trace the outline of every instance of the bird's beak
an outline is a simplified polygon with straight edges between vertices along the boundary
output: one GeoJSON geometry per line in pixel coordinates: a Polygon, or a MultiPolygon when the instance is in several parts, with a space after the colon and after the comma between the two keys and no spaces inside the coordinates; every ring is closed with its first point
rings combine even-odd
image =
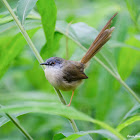
{"type": "Polygon", "coordinates": [[[39,65],[46,65],[46,62],[42,63],[39,65]]]}

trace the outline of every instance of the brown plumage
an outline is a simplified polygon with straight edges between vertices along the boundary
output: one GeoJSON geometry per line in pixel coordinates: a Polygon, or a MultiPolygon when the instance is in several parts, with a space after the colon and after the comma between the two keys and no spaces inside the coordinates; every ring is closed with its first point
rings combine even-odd
{"type": "Polygon", "coordinates": [[[66,63],[64,69],[63,68],[64,76],[63,75],[64,80],[65,80],[70,83],[74,81],[81,80],[81,79],[85,79],[89,78],[85,75],[84,70],[84,65],[82,63],[74,61],[66,61],[66,63]]]}

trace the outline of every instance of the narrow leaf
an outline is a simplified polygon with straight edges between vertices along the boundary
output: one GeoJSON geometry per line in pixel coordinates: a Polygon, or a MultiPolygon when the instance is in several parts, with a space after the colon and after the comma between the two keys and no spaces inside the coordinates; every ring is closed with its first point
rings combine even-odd
{"type": "Polygon", "coordinates": [[[129,125],[130,125],[135,122],[138,121],[140,121],[140,116],[135,116],[131,118],[126,121],[118,126],[117,129],[119,132],[123,129],[129,125]]]}
{"type": "Polygon", "coordinates": [[[125,120],[135,115],[140,115],[140,105],[136,105],[138,106],[135,106],[127,113],[123,119],[124,120],[125,120]]]}
{"type": "MultiPolygon", "coordinates": [[[[9,36],[13,36],[18,34],[20,31],[16,25],[14,21],[10,21],[12,22],[9,22],[5,24],[0,25],[0,36],[6,36],[7,38],[7,34],[9,36]]],[[[25,24],[24,26],[27,32],[29,30],[39,28],[37,29],[41,28],[41,22],[38,20],[28,20],[25,24]]]]}
{"type": "Polygon", "coordinates": [[[93,130],[89,131],[81,131],[77,133],[72,134],[74,133],[63,133],[64,137],[65,136],[67,137],[63,139],[66,140],[74,140],[81,137],[82,138],[83,136],[83,140],[84,140],[85,136],[86,135],[90,136],[87,134],[97,134],[101,135],[105,138],[107,138],[113,140],[119,140],[117,137],[108,131],[103,129],[99,129],[101,130],[95,130],[91,131],[93,130]]]}
{"type": "Polygon", "coordinates": [[[27,16],[33,8],[35,5],[37,1],[38,0],[19,0],[17,7],[17,13],[18,17],[22,24],[23,24],[27,16]]]}
{"type": "MultiPolygon", "coordinates": [[[[1,61],[0,69],[1,73],[0,71],[0,78],[4,75],[7,70],[14,59],[19,55],[23,48],[26,44],[26,42],[23,36],[20,33],[16,35],[17,36],[6,38],[8,37],[4,37],[0,38],[0,63],[1,61]]],[[[32,30],[29,34],[31,38],[33,35],[36,31],[36,29],[32,30]]]]}
{"type": "MultiPolygon", "coordinates": [[[[71,107],[67,107],[58,102],[52,100],[53,99],[49,97],[49,93],[47,96],[48,101],[47,102],[43,102],[38,100],[38,101],[31,99],[31,101],[23,102],[25,103],[20,102],[20,104],[15,102],[15,105],[6,106],[6,107],[0,109],[1,114],[3,112],[13,113],[24,112],[34,112],[45,113],[53,115],[57,115],[72,119],[87,121],[89,121],[93,123],[97,124],[104,128],[108,130],[122,140],[124,139],[117,131],[108,125],[104,123],[97,120],[93,119],[87,115],[71,107]],[[49,102],[49,99],[52,101],[49,102]]],[[[29,97],[30,99],[30,96],[29,97]]],[[[22,101],[22,98],[21,99],[22,101]]]]}
{"type": "MultiPolygon", "coordinates": [[[[50,51],[53,47],[54,33],[55,29],[56,17],[57,11],[56,6],[54,0],[39,0],[37,3],[38,10],[41,16],[41,19],[44,31],[46,38],[47,42],[48,43],[44,46],[48,48],[49,52],[50,52],[50,51]]],[[[45,55],[47,56],[47,54],[50,55],[48,54],[50,53],[45,52],[48,53],[45,55]]]]}
{"type": "Polygon", "coordinates": [[[61,133],[57,133],[59,134],[55,134],[53,138],[53,140],[61,140],[65,138],[67,138],[61,133]]]}

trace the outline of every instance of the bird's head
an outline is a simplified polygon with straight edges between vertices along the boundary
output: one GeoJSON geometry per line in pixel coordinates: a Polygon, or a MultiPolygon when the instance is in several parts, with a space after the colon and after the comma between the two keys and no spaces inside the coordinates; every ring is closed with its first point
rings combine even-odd
{"type": "Polygon", "coordinates": [[[48,59],[45,61],[46,62],[39,64],[41,65],[45,65],[49,67],[62,67],[62,65],[64,61],[64,59],[57,57],[52,57],[48,59]]]}

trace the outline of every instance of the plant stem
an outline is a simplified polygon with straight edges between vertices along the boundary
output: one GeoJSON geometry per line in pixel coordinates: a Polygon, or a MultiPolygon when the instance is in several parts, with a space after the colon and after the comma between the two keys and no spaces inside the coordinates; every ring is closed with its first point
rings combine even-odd
{"type": "Polygon", "coordinates": [[[120,78],[118,81],[127,89],[136,100],[140,103],[140,99],[139,98],[131,88],[120,78]]]}
{"type": "Polygon", "coordinates": [[[115,74],[114,73],[111,69],[110,69],[100,60],[96,57],[93,58],[106,69],[109,73],[119,81],[119,83],[123,85],[127,90],[138,102],[139,103],[140,103],[140,99],[139,98],[133,90],[121,79],[121,77],[115,74]]]}
{"type": "MultiPolygon", "coordinates": [[[[33,139],[26,131],[19,123],[19,122],[14,119],[10,114],[6,113],[5,114],[17,127],[28,140],[33,140],[33,139]]],[[[0,104],[0,108],[3,108],[2,104],[1,106],[0,104]]]]}
{"type": "Polygon", "coordinates": [[[56,91],[56,92],[62,104],[63,103],[65,106],[67,104],[66,101],[63,96],[61,92],[59,92],[61,91],[56,88],[53,89],[56,91]]]}
{"type": "MultiPolygon", "coordinates": [[[[10,6],[6,0],[2,0],[4,4],[12,16],[13,18],[20,30],[23,35],[29,46],[32,50],[39,63],[43,63],[44,62],[38,51],[34,45],[32,41],[28,35],[26,31],[22,25],[21,24],[17,17],[14,13],[10,6]]],[[[59,90],[55,88],[55,90],[61,102],[65,105],[66,105],[66,102],[62,94],[59,90]]],[[[78,129],[74,121],[74,120],[69,119],[70,122],[75,133],[76,131],[77,133],[78,129]]],[[[42,65],[43,70],[45,70],[46,66],[45,68],[45,65],[42,65]]]]}
{"type": "Polygon", "coordinates": [[[5,113],[6,115],[17,127],[24,135],[28,140],[33,140],[33,139],[21,125],[10,115],[7,113],[5,113]]]}
{"type": "MultiPolygon", "coordinates": [[[[60,101],[61,99],[61,104],[62,102],[65,106],[67,104],[66,101],[63,96],[61,92],[59,91],[61,90],[59,90],[55,88],[54,88],[57,93],[57,96],[58,94],[60,101]]],[[[72,127],[74,131],[74,132],[78,132],[79,131],[74,121],[74,120],[69,119],[69,123],[70,122],[72,127]]]]}

